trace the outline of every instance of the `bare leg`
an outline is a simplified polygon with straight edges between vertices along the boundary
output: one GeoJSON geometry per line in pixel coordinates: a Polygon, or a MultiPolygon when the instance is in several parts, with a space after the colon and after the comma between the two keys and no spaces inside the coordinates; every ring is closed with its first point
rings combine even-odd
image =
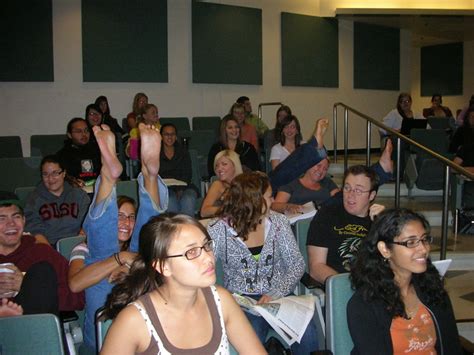
{"type": "Polygon", "coordinates": [[[23,310],[21,306],[5,298],[4,297],[1,301],[0,308],[0,318],[5,317],[18,316],[23,314],[23,310]]]}
{"type": "Polygon", "coordinates": [[[161,136],[159,130],[157,130],[155,126],[147,125],[140,123],[138,127],[140,132],[141,148],[141,154],[142,172],[144,180],[144,186],[156,204],[159,205],[160,203],[157,179],[159,170],[160,162],[161,140],[161,136]]]}
{"type": "Polygon", "coordinates": [[[317,120],[315,130],[313,134],[316,139],[318,143],[318,148],[323,148],[324,144],[324,136],[329,126],[329,120],[326,118],[321,118],[317,120]]]}
{"type": "Polygon", "coordinates": [[[393,145],[391,140],[387,138],[385,147],[383,151],[379,160],[379,162],[383,170],[387,173],[392,173],[394,164],[392,159],[391,158],[393,149],[393,145]]]}
{"type": "Polygon", "coordinates": [[[102,126],[93,126],[93,131],[99,146],[101,153],[102,168],[101,169],[101,180],[99,188],[97,192],[96,203],[99,203],[109,196],[113,188],[121,175],[123,168],[115,153],[115,136],[108,126],[103,124],[102,126]]]}

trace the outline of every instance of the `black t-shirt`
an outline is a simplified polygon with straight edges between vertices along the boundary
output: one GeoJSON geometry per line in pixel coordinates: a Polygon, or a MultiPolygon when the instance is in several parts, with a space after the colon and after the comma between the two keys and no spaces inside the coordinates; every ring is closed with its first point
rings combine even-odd
{"type": "Polygon", "coordinates": [[[462,166],[467,167],[473,167],[474,165],[474,143],[470,143],[472,144],[467,144],[460,147],[459,151],[457,152],[456,156],[462,159],[463,160],[462,165],[462,166]]]}
{"type": "Polygon", "coordinates": [[[322,247],[328,249],[327,262],[325,263],[339,273],[343,273],[349,271],[349,266],[359,248],[360,243],[362,238],[366,237],[371,225],[371,221],[368,216],[363,218],[352,215],[346,212],[343,206],[339,205],[333,205],[323,206],[312,220],[308,233],[307,241],[307,245],[322,247]]]}

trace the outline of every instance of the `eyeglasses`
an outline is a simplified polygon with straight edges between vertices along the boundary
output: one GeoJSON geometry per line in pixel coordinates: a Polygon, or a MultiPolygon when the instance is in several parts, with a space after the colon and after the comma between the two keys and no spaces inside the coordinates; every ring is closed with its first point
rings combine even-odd
{"type": "Polygon", "coordinates": [[[201,254],[203,249],[207,252],[209,252],[213,250],[213,246],[214,242],[212,239],[206,242],[203,246],[199,247],[194,247],[179,255],[174,255],[166,256],[166,258],[185,257],[188,259],[186,260],[192,260],[198,258],[201,254]]]}
{"type": "Polygon", "coordinates": [[[370,192],[373,190],[362,190],[359,188],[352,188],[348,185],[344,185],[343,187],[343,191],[347,193],[353,192],[356,194],[354,195],[360,196],[364,193],[370,192]]]}
{"type": "Polygon", "coordinates": [[[50,173],[46,172],[42,172],[41,175],[43,178],[52,177],[58,177],[62,174],[64,170],[55,170],[50,173]]]}
{"type": "Polygon", "coordinates": [[[90,115],[97,116],[102,115],[100,113],[93,111],[91,111],[87,114],[90,115]]]}
{"type": "Polygon", "coordinates": [[[433,240],[433,237],[431,236],[426,236],[424,237],[415,239],[411,239],[403,242],[392,241],[388,243],[404,246],[408,248],[416,248],[422,241],[423,245],[428,245],[432,244],[433,240]]]}
{"type": "Polygon", "coordinates": [[[82,133],[86,134],[90,132],[89,128],[86,128],[82,129],[74,129],[73,128],[72,133],[76,134],[80,134],[82,133]]]}
{"type": "Polygon", "coordinates": [[[163,133],[162,136],[168,137],[172,137],[176,136],[176,133],[163,133]]]}
{"type": "Polygon", "coordinates": [[[134,222],[136,220],[136,216],[134,214],[128,215],[128,216],[122,213],[119,213],[118,216],[118,220],[122,222],[123,222],[127,220],[130,222],[134,222]]]}

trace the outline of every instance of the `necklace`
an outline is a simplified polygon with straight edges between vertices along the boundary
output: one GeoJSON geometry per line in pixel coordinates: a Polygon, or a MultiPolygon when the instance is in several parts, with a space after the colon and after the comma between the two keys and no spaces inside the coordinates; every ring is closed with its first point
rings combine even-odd
{"type": "Polygon", "coordinates": [[[160,296],[163,300],[165,305],[168,305],[168,301],[167,300],[161,292],[159,288],[156,289],[156,290],[160,296]]]}

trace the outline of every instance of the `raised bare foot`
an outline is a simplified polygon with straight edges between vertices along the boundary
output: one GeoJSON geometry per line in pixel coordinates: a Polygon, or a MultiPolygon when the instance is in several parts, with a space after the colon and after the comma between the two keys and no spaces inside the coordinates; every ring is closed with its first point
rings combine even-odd
{"type": "Polygon", "coordinates": [[[161,136],[159,130],[155,126],[151,125],[147,125],[140,123],[138,127],[139,128],[141,144],[141,154],[142,172],[145,177],[154,177],[158,176],[160,161],[161,140],[161,136]]]}
{"type": "Polygon", "coordinates": [[[0,318],[5,317],[18,316],[23,314],[23,310],[21,306],[5,298],[4,297],[1,301],[0,308],[0,318]]]}
{"type": "Polygon", "coordinates": [[[318,143],[318,148],[322,148],[324,144],[324,136],[329,126],[329,120],[326,118],[319,118],[316,123],[316,126],[314,135],[318,143]]]}
{"type": "Polygon", "coordinates": [[[121,164],[116,155],[115,142],[115,136],[108,126],[103,123],[100,127],[96,126],[92,127],[95,136],[98,143],[101,154],[102,167],[101,170],[101,176],[108,179],[113,180],[118,180],[122,172],[123,168],[121,164]]]}
{"type": "Polygon", "coordinates": [[[387,138],[385,147],[383,151],[379,160],[379,162],[381,166],[386,173],[392,173],[394,164],[392,159],[391,158],[393,150],[393,145],[391,140],[387,138]]]}

